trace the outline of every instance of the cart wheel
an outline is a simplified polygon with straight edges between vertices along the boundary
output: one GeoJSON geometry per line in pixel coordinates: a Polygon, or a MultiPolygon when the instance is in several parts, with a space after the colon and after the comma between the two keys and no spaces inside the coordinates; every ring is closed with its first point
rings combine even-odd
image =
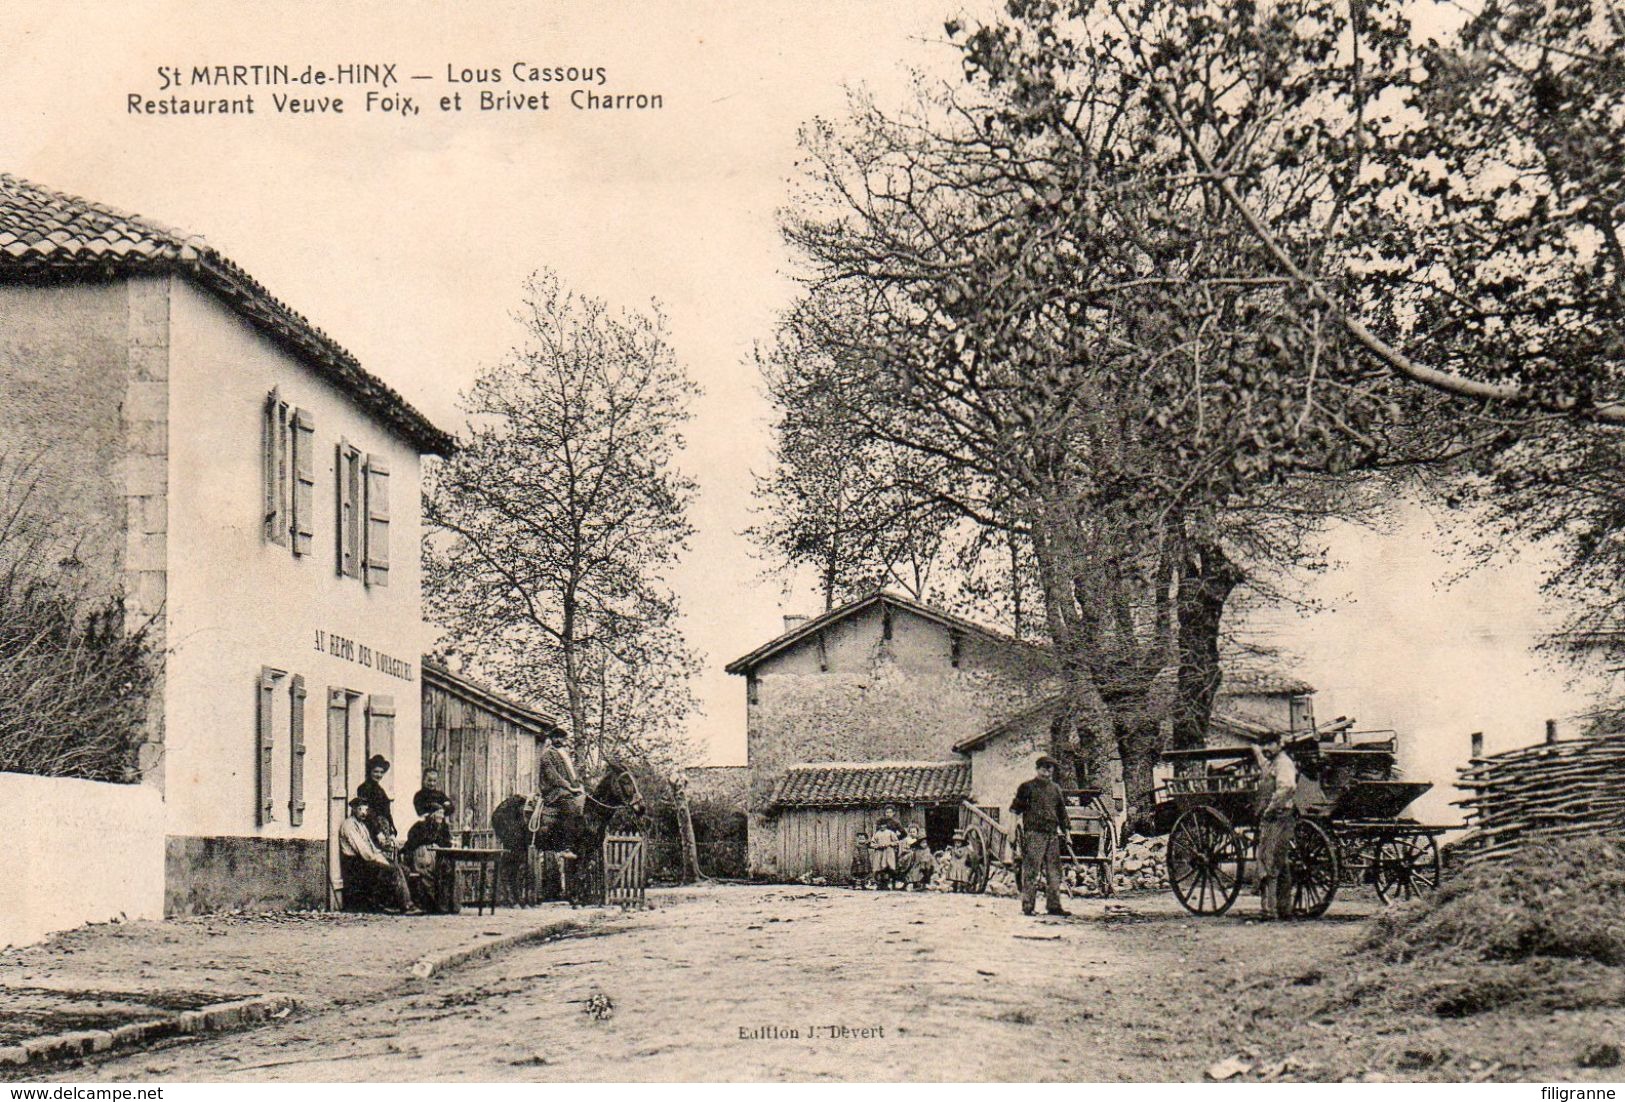
{"type": "Polygon", "coordinates": [[[1437,888],[1441,878],[1441,858],[1435,839],[1428,834],[1382,835],[1375,848],[1373,878],[1379,898],[1385,902],[1408,900],[1437,888]]]}
{"type": "Polygon", "coordinates": [[[1175,823],[1169,835],[1166,857],[1170,885],[1180,903],[1190,912],[1203,915],[1223,914],[1233,903],[1241,891],[1244,859],[1241,840],[1226,817],[1211,807],[1195,807],[1183,813],[1175,823]]]}
{"type": "Polygon", "coordinates": [[[1336,844],[1324,827],[1313,819],[1298,818],[1288,857],[1292,888],[1292,914],[1298,918],[1314,918],[1325,913],[1335,895],[1339,880],[1339,861],[1336,844]]]}
{"type": "Polygon", "coordinates": [[[1117,845],[1115,825],[1108,814],[1102,820],[1103,828],[1100,837],[1100,855],[1103,860],[1096,866],[1099,872],[1102,897],[1110,897],[1115,894],[1114,879],[1114,872],[1116,865],[1116,851],[1117,845]]]}
{"type": "Polygon", "coordinates": [[[1024,890],[1023,862],[1021,858],[1022,853],[1024,832],[1022,826],[1018,825],[1010,834],[1010,862],[1015,888],[1018,895],[1024,890]]]}
{"type": "Polygon", "coordinates": [[[971,892],[979,894],[987,889],[991,876],[989,847],[982,830],[973,828],[967,834],[966,839],[970,853],[971,875],[968,885],[971,892]]]}

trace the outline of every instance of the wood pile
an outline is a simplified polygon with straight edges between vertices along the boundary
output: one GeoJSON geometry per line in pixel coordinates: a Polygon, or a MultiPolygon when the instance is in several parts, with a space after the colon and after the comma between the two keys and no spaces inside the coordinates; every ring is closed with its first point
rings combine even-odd
{"type": "Polygon", "coordinates": [[[1466,809],[1468,834],[1451,849],[1464,864],[1505,857],[1531,844],[1567,837],[1610,834],[1625,835],[1625,735],[1620,734],[1541,744],[1474,761],[1460,772],[1459,786],[1470,794],[1457,804],[1466,809]]]}
{"type": "Polygon", "coordinates": [[[1128,839],[1117,857],[1114,887],[1117,892],[1166,889],[1168,885],[1166,862],[1167,837],[1163,836],[1146,838],[1134,833],[1128,839]]]}

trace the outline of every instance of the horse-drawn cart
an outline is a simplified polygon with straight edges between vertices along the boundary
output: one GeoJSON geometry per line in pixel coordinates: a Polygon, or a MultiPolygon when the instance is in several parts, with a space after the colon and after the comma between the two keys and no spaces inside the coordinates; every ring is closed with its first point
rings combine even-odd
{"type": "MultiPolygon", "coordinates": [[[[1393,742],[1321,743],[1311,737],[1293,742],[1288,749],[1299,769],[1299,815],[1288,857],[1292,886],[1292,912],[1299,917],[1317,917],[1328,909],[1340,884],[1371,884],[1383,900],[1408,898],[1437,886],[1441,871],[1436,837],[1447,829],[1399,817],[1431,784],[1395,780],[1393,742]]],[[[1183,907],[1196,914],[1220,915],[1232,906],[1244,887],[1246,867],[1255,860],[1260,776],[1251,746],[1166,751],[1161,758],[1168,775],[1156,792],[1156,831],[1168,834],[1167,858],[1169,883],[1183,907]]]]}
{"type": "MultiPolygon", "coordinates": [[[[1111,798],[1100,788],[1063,789],[1069,823],[1061,851],[1062,878],[1070,887],[1084,889],[1092,887],[1104,896],[1112,896],[1117,844],[1116,820],[1111,798]]],[[[1003,864],[1013,870],[1018,891],[1021,886],[1021,827],[1007,827],[967,801],[962,812],[970,854],[971,890],[978,893],[987,889],[993,864],[1003,864]]]]}

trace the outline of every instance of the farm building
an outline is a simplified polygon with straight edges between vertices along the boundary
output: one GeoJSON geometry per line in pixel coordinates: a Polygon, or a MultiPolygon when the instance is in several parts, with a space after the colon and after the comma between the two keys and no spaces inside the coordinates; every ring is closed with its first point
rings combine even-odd
{"type": "MultiPolygon", "coordinates": [[[[788,878],[810,875],[839,879],[850,874],[855,834],[872,828],[881,809],[893,804],[904,822],[920,822],[933,849],[948,844],[965,801],[1001,819],[1017,784],[1031,775],[1034,756],[1048,748],[1057,687],[1046,649],[882,590],[813,618],[786,617],[786,633],[728,665],[728,672],[746,677],[748,866],[753,875],[788,878]]],[[[1227,677],[1214,713],[1213,738],[1249,741],[1265,730],[1313,729],[1312,686],[1288,677],[1240,672],[1227,677]]],[[[1121,807],[1121,774],[1113,784],[1121,807]]]]}
{"type": "Polygon", "coordinates": [[[547,732],[562,729],[554,719],[509,699],[425,657],[422,663],[422,760],[424,772],[434,769],[440,774],[442,788],[456,805],[450,822],[455,832],[480,835],[489,832],[491,811],[509,795],[536,792],[539,782],[539,741],[547,732]]]}
{"type": "MultiPolygon", "coordinates": [[[[745,677],[747,690],[748,849],[751,874],[791,878],[815,870],[851,869],[852,823],[892,802],[921,814],[955,805],[968,794],[966,771],[958,767],[951,747],[1043,696],[1049,675],[1045,650],[883,590],[811,619],[786,617],[786,633],[728,665],[727,671],[745,677]],[[844,849],[833,840],[845,833],[844,849]]],[[[930,815],[941,845],[945,813],[930,815]]]]}

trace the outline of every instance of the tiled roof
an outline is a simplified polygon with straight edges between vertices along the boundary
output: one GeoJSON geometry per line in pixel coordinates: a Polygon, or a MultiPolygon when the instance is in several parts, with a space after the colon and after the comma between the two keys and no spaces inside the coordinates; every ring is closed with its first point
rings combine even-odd
{"type": "Polygon", "coordinates": [[[147,219],[49,189],[0,172],[0,282],[62,280],[173,272],[183,274],[216,296],[273,340],[312,366],[389,427],[424,452],[449,455],[455,440],[428,420],[393,389],[363,369],[355,357],[198,236],[187,235],[147,219]]]}
{"type": "Polygon", "coordinates": [[[777,808],[816,807],[880,807],[886,804],[951,804],[970,797],[970,765],[969,761],[939,762],[820,763],[792,766],[776,786],[772,802],[777,808]]]}
{"type": "Polygon", "coordinates": [[[1219,691],[1219,695],[1310,695],[1316,691],[1312,685],[1300,679],[1280,672],[1256,670],[1225,670],[1219,691]]]}

